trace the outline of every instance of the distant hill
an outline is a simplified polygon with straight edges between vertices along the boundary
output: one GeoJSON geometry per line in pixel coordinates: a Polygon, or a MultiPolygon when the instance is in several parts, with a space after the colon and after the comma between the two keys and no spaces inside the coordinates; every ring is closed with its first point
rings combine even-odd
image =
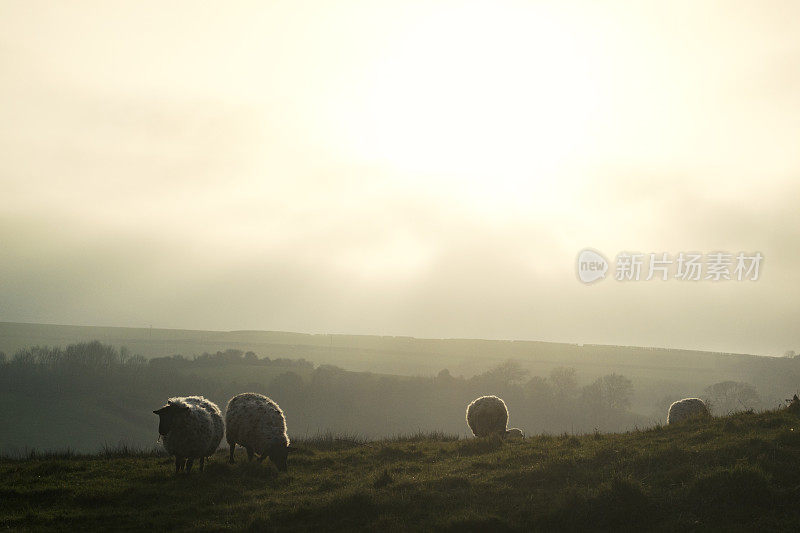
{"type": "Polygon", "coordinates": [[[507,359],[516,359],[534,375],[547,375],[555,366],[575,367],[582,383],[587,383],[600,376],[610,373],[621,373],[633,380],[635,388],[633,410],[650,416],[659,397],[677,394],[695,396],[712,383],[729,380],[747,382],[756,386],[765,404],[772,405],[800,389],[800,358],[796,360],[749,355],[659,348],[542,342],[465,339],[420,339],[409,337],[298,333],[265,331],[212,331],[32,324],[0,322],[0,349],[10,357],[18,349],[35,345],[60,345],[93,340],[129,348],[132,352],[149,358],[180,354],[187,356],[233,348],[257,353],[260,357],[306,359],[318,364],[333,364],[350,370],[399,375],[434,375],[446,367],[452,375],[471,376],[507,359]]]}

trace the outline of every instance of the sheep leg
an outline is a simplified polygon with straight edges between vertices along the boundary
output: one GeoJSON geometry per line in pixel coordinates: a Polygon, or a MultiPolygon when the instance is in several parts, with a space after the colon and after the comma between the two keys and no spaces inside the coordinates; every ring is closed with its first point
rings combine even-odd
{"type": "Polygon", "coordinates": [[[254,454],[253,449],[250,447],[246,447],[246,449],[248,457],[248,461],[252,461],[254,454]]]}
{"type": "Polygon", "coordinates": [[[233,443],[229,442],[230,454],[229,461],[230,465],[235,463],[234,458],[234,454],[236,443],[233,443]]]}
{"type": "Polygon", "coordinates": [[[205,457],[201,457],[200,460],[199,464],[199,468],[200,472],[202,472],[204,471],[204,467],[205,457]]]}
{"type": "Polygon", "coordinates": [[[184,464],[184,462],[183,458],[176,456],[175,461],[175,472],[176,474],[180,472],[183,468],[184,464]]]}
{"type": "Polygon", "coordinates": [[[194,458],[188,458],[186,462],[186,473],[189,474],[193,465],[194,458]]]}

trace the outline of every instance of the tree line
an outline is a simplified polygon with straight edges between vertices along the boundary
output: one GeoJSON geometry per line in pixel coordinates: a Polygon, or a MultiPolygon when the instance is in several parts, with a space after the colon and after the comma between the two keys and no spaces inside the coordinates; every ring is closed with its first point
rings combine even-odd
{"type": "MultiPolygon", "coordinates": [[[[260,392],[276,400],[286,413],[290,434],[295,437],[329,431],[335,434],[354,434],[372,438],[391,435],[436,431],[465,435],[468,430],[464,420],[466,404],[480,395],[495,394],[507,401],[511,425],[522,428],[527,434],[604,431],[618,431],[648,425],[653,421],[630,410],[635,385],[625,375],[610,373],[582,386],[575,368],[557,367],[545,376],[534,376],[518,362],[511,359],[472,377],[454,376],[446,369],[430,377],[411,377],[347,371],[333,365],[318,365],[302,359],[269,358],[233,349],[189,357],[179,355],[150,359],[95,341],[59,347],[33,347],[20,350],[10,358],[0,358],[0,383],[7,394],[18,394],[35,403],[40,397],[80,403],[94,402],[102,409],[108,409],[136,427],[142,442],[152,442],[156,423],[150,412],[171,396],[201,394],[224,407],[230,397],[244,391],[260,392]]],[[[734,386],[732,401],[755,402],[748,387],[734,386]]],[[[719,386],[714,390],[719,398],[731,394],[731,387],[719,386]]]]}

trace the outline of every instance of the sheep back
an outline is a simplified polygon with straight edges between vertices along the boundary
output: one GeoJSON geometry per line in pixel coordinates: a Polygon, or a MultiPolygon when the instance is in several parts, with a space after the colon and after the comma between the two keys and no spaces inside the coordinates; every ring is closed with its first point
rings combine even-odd
{"type": "Polygon", "coordinates": [[[710,413],[704,401],[698,398],[686,398],[675,402],[670,405],[668,413],[667,423],[670,424],[683,421],[692,418],[700,418],[709,417],[710,413]]]}
{"type": "Polygon", "coordinates": [[[487,436],[491,434],[495,434],[504,435],[508,420],[508,411],[505,402],[496,396],[483,396],[474,400],[467,406],[466,415],[466,421],[475,436],[480,437],[487,436]]]}
{"type": "Polygon", "coordinates": [[[288,447],[289,441],[284,413],[274,401],[264,395],[256,393],[243,393],[233,397],[228,403],[225,416],[226,438],[230,445],[238,444],[251,449],[256,453],[260,455],[268,454],[270,449],[275,446],[288,447]]]}

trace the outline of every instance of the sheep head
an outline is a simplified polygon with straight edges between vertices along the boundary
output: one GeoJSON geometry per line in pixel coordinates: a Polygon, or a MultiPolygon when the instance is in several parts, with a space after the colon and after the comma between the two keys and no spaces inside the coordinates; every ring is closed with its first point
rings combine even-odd
{"type": "Polygon", "coordinates": [[[270,459],[280,472],[287,472],[287,459],[289,451],[289,446],[279,444],[270,447],[268,454],[270,459]]]}
{"type": "Polygon", "coordinates": [[[169,403],[157,410],[154,410],[153,413],[159,416],[159,434],[164,436],[168,434],[174,425],[178,417],[184,416],[190,410],[189,406],[183,405],[177,405],[169,403]]]}

